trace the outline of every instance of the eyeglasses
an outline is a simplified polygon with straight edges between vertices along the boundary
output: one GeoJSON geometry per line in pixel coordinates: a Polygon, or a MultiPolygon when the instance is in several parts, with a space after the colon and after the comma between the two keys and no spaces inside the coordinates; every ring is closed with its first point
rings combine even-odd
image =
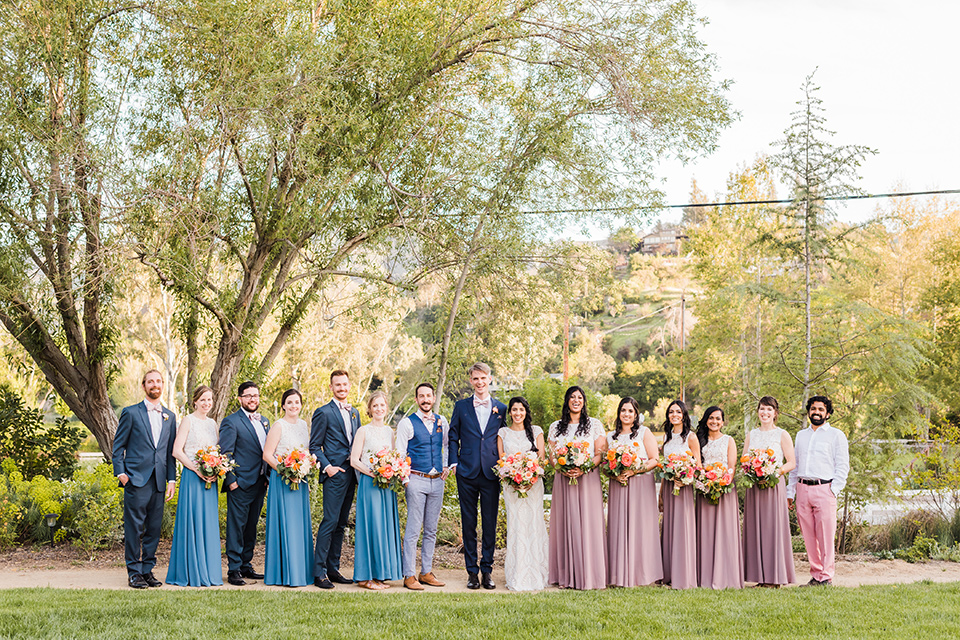
{"type": "Polygon", "coordinates": [[[242,399],[258,399],[260,396],[260,394],[246,394],[239,396],[242,399]]]}

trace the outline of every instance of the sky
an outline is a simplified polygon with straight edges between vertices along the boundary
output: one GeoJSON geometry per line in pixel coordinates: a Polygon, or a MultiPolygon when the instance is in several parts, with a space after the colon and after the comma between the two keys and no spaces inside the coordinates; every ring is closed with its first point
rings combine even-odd
{"type": "MultiPolygon", "coordinates": [[[[683,165],[674,161],[663,162],[658,171],[668,204],[687,204],[693,178],[707,195],[723,194],[729,172],[752,163],[758,154],[772,154],[772,143],[781,138],[800,99],[802,82],[813,70],[829,128],[835,132],[834,145],[862,144],[878,151],[862,165],[860,188],[869,193],[960,188],[960,74],[956,30],[960,17],[960,3],[943,0],[698,0],[698,12],[710,21],[700,34],[708,50],[717,57],[720,77],[734,81],[727,97],[741,117],[720,136],[718,149],[711,155],[683,165]]],[[[839,218],[853,221],[867,219],[884,200],[868,200],[837,207],[839,218]]],[[[663,219],[679,219],[680,211],[667,211],[663,219]]],[[[960,196],[952,196],[950,201],[960,204],[960,196]]]]}

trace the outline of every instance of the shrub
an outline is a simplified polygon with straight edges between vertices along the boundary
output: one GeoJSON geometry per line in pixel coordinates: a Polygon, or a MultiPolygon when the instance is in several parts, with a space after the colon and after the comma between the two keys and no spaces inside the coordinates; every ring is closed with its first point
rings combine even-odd
{"type": "Polygon", "coordinates": [[[21,397],[5,386],[0,386],[0,458],[11,458],[25,478],[32,478],[39,475],[58,480],[72,476],[78,465],[77,451],[82,439],[82,429],[69,424],[65,418],[59,417],[54,425],[45,425],[41,411],[27,407],[21,397]]]}

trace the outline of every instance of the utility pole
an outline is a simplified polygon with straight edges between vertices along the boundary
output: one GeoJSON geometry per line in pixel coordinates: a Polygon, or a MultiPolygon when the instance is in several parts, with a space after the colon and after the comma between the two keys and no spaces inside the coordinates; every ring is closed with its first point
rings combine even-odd
{"type": "Polygon", "coordinates": [[[685,375],[684,371],[685,367],[685,297],[685,290],[681,296],[680,316],[680,350],[681,354],[680,371],[680,400],[685,403],[685,375]]]}

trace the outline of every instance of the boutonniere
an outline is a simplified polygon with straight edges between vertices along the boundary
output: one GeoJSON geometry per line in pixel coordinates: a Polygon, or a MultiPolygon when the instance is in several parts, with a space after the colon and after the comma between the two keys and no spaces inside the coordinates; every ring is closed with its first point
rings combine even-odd
{"type": "Polygon", "coordinates": [[[162,413],[162,420],[166,421],[167,420],[169,419],[169,414],[165,413],[162,413]]]}
{"type": "Polygon", "coordinates": [[[499,415],[499,412],[498,407],[494,406],[492,409],[492,413],[495,415],[499,415]]]}

